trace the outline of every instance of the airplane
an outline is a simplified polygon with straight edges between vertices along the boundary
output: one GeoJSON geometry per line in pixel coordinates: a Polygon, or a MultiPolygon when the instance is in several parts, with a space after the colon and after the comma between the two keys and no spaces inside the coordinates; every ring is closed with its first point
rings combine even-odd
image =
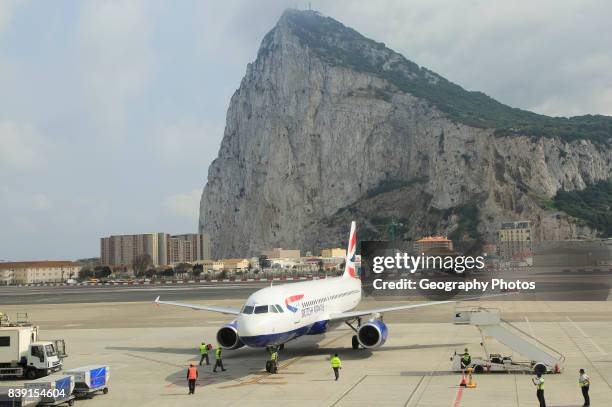
{"type": "Polygon", "coordinates": [[[344,272],[342,276],[323,279],[284,284],[263,288],[250,295],[241,309],[163,301],[158,296],[153,303],[228,314],[235,316],[234,320],[218,330],[216,337],[219,346],[230,351],[244,346],[279,350],[284,348],[284,344],[304,335],[318,335],[345,323],[356,333],[352,337],[352,349],[381,347],[387,339],[388,329],[382,318],[383,313],[424,307],[474,299],[478,299],[482,297],[399,305],[363,310],[354,310],[358,305],[362,297],[362,283],[356,271],[355,261],[356,249],[356,224],[354,220],[351,225],[344,272]],[[366,322],[361,319],[370,316],[366,322]]]}

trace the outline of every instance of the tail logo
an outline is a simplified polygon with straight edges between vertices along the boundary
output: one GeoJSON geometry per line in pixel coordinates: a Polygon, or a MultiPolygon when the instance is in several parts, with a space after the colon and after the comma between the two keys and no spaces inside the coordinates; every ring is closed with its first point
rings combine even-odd
{"type": "Polygon", "coordinates": [[[294,313],[295,313],[299,310],[297,308],[290,305],[289,304],[296,302],[302,299],[304,297],[303,293],[298,295],[294,295],[286,298],[285,300],[285,304],[288,310],[294,313]]]}

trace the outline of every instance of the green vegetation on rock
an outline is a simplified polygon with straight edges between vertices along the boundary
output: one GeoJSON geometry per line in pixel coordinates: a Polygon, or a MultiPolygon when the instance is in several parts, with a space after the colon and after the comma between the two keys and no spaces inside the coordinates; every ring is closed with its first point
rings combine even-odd
{"type": "Polygon", "coordinates": [[[603,237],[612,237],[612,179],[598,182],[587,186],[584,190],[568,191],[559,190],[554,198],[555,206],[561,210],[572,216],[585,221],[587,225],[600,231],[603,237]]]}
{"type": "Polygon", "coordinates": [[[386,80],[401,91],[409,93],[432,104],[454,121],[478,128],[494,129],[498,136],[524,135],[536,138],[545,137],[552,138],[557,137],[566,141],[585,139],[591,140],[599,145],[612,145],[612,117],[600,115],[587,115],[568,118],[546,116],[502,104],[482,92],[468,91],[433,72],[412,62],[380,43],[367,38],[350,28],[329,17],[323,17],[317,12],[287,12],[287,17],[296,36],[310,49],[326,62],[335,65],[345,66],[358,71],[370,73],[386,80]]]}

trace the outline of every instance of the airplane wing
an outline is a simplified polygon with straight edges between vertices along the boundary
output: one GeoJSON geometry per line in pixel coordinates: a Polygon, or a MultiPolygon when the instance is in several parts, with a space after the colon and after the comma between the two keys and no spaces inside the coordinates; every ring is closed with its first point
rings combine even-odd
{"type": "Polygon", "coordinates": [[[465,298],[456,300],[436,301],[423,303],[399,305],[395,306],[373,309],[352,311],[335,314],[330,314],[329,320],[344,320],[379,313],[379,314],[387,312],[403,310],[451,303],[495,297],[504,295],[508,295],[508,292],[503,294],[495,294],[486,296],[465,298]]]}
{"type": "Polygon", "coordinates": [[[158,304],[169,305],[188,308],[195,310],[201,310],[221,313],[226,314],[236,315],[240,313],[240,309],[223,307],[201,305],[181,303],[176,302],[164,301],[160,301],[160,296],[158,296],[153,303],[158,304]]]}

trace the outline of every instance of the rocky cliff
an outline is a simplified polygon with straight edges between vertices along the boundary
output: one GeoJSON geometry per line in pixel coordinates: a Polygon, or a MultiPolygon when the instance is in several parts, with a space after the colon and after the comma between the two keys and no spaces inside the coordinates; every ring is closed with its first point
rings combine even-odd
{"type": "Polygon", "coordinates": [[[214,257],[247,256],[271,247],[301,248],[303,252],[344,242],[349,220],[359,221],[360,238],[384,238],[392,223],[402,238],[413,238],[429,233],[445,233],[457,238],[492,240],[502,221],[525,219],[533,221],[537,239],[555,239],[597,233],[559,211],[550,203],[557,191],[579,189],[612,175],[611,119],[599,115],[560,120],[508,107],[478,92],[468,92],[440,76],[405,59],[401,55],[316,12],[288,10],[264,38],[255,61],[248,65],[245,77],[230,101],[225,131],[218,157],[211,165],[201,201],[200,228],[212,236],[214,257]]]}

